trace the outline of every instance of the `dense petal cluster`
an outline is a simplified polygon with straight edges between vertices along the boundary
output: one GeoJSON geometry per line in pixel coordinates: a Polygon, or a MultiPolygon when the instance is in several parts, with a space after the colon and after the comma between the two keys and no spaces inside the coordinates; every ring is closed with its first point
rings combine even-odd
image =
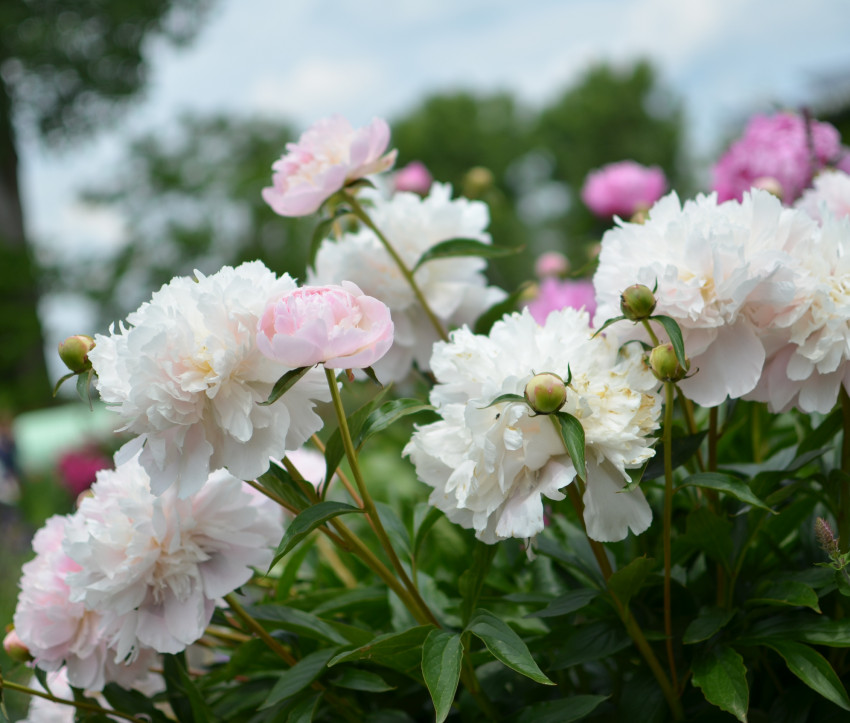
{"type": "Polygon", "coordinates": [[[543,498],[563,499],[563,488],[574,480],[576,471],[551,416],[535,415],[525,401],[506,401],[488,406],[502,394],[521,394],[537,371],[545,370],[572,380],[562,409],[579,419],[585,431],[587,450],[587,485],[584,497],[588,532],[595,540],[612,541],[646,530],[653,514],[640,490],[619,494],[628,480],[627,469],[638,466],[654,455],[651,438],[659,424],[660,400],[655,391],[657,382],[643,365],[638,354],[628,351],[619,359],[616,342],[601,336],[592,337],[588,314],[571,308],[551,313],[543,326],[537,323],[527,310],[505,317],[494,325],[489,336],[475,335],[465,327],[452,333],[451,342],[435,344],[431,365],[438,382],[430,396],[442,420],[417,428],[404,452],[414,462],[419,479],[434,488],[429,501],[459,525],[474,529],[478,538],[490,544],[509,537],[532,538],[543,529],[543,498]]]}
{"type": "Polygon", "coordinates": [[[175,278],[126,319],[129,325],[96,337],[96,346],[90,353],[101,398],[124,419],[124,430],[139,435],[131,452],[143,445],[140,461],[150,476],[156,495],[175,484],[182,498],[198,490],[214,469],[225,468],[241,479],[254,479],[268,469],[269,457],[280,457],[287,448],[296,448],[323,426],[321,420],[312,410],[316,401],[330,399],[323,373],[312,370],[272,406],[261,406],[277,380],[289,369],[261,354],[256,343],[258,321],[268,301],[296,288],[296,282],[286,274],[279,279],[260,262],[250,262],[236,268],[226,267],[210,276],[175,278]]]}
{"type": "MultiPolygon", "coordinates": [[[[792,251],[820,233],[814,221],[802,211],[783,208],[779,200],[768,192],[756,190],[745,195],[743,202],[731,201],[719,204],[714,196],[701,196],[682,205],[674,193],[656,203],[644,224],[622,223],[604,235],[598,268],[594,278],[598,304],[596,326],[620,314],[620,293],[635,282],[653,288],[657,284],[655,313],[673,317],[681,327],[693,375],[680,384],[687,395],[703,406],[715,406],[728,397],[741,397],[756,387],[771,343],[766,333],[789,327],[802,313],[807,281],[792,251]]],[[[633,330],[635,337],[646,338],[640,325],[633,330]]]]}
{"type": "Polygon", "coordinates": [[[850,216],[850,174],[838,170],[822,171],[815,177],[812,188],[806,190],[795,206],[804,210],[817,220],[821,221],[826,212],[837,217],[850,216]]]}
{"type": "MultiPolygon", "coordinates": [[[[334,284],[346,279],[356,284],[366,294],[380,299],[390,308],[394,324],[394,342],[389,352],[373,367],[382,381],[396,381],[406,377],[414,361],[423,369],[428,369],[431,347],[438,337],[415,297],[409,284],[381,242],[371,230],[363,229],[345,235],[338,241],[325,240],[318,250],[314,270],[308,273],[308,282],[312,284],[334,284]]],[[[485,230],[489,222],[489,214],[485,203],[451,198],[451,186],[435,183],[425,199],[411,193],[397,193],[390,200],[376,199],[370,213],[372,220],[385,235],[408,268],[412,268],[424,252],[441,242],[456,238],[474,239],[483,243],[492,243],[485,230]]],[[[483,271],[487,263],[479,257],[438,259],[427,262],[415,271],[414,277],[431,309],[447,327],[471,323],[485,310],[505,297],[503,290],[487,286],[483,271]]]]}
{"type": "Polygon", "coordinates": [[[837,162],[843,152],[838,131],[830,124],[806,119],[795,113],[782,112],[771,116],[756,115],[750,121],[740,139],[734,142],[713,168],[713,188],[722,202],[731,199],[741,200],[745,192],[761,182],[778,182],[783,202],[791,204],[810,183],[814,174],[826,164],[837,162]]]}
{"type": "Polygon", "coordinates": [[[667,191],[667,181],[663,170],[657,166],[647,167],[629,159],[607,165],[590,173],[585,180],[581,193],[582,200],[595,215],[608,219],[613,216],[630,217],[638,211],[647,209],[667,191]]]}
{"type": "Polygon", "coordinates": [[[396,150],[385,154],[390,135],[389,127],[384,120],[376,118],[367,126],[355,130],[345,118],[338,114],[319,121],[301,135],[298,142],[286,144],[286,154],[273,164],[272,186],[263,189],[262,196],[275,212],[283,216],[303,216],[315,212],[325,200],[349,182],[390,168],[395,161],[396,150]]]}

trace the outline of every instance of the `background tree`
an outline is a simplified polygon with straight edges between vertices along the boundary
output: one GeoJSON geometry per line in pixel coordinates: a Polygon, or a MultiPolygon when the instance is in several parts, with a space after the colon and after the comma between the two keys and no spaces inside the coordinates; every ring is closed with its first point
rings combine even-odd
{"type": "Polygon", "coordinates": [[[148,69],[142,43],[154,34],[178,43],[191,39],[210,0],[5,0],[0,5],[0,380],[0,406],[16,411],[49,403],[50,391],[43,355],[42,335],[37,313],[38,287],[26,235],[20,198],[17,130],[55,145],[82,136],[111,119],[121,104],[144,87],[148,69]]]}

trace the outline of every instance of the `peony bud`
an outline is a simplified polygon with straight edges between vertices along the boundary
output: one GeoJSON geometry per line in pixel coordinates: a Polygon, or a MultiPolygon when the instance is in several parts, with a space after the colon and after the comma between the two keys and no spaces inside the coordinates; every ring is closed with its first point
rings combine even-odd
{"type": "Polygon", "coordinates": [[[753,187],[767,191],[781,200],[783,199],[784,193],[782,185],[775,177],[765,176],[756,179],[753,183],[753,187]]]}
{"type": "Polygon", "coordinates": [[[94,348],[95,343],[92,337],[85,335],[75,335],[69,337],[59,344],[58,350],[60,358],[71,371],[75,373],[81,373],[91,369],[91,363],[88,358],[88,353],[94,348]]]}
{"type": "Polygon", "coordinates": [[[690,362],[686,358],[686,365],[684,369],[679,363],[672,344],[666,343],[655,347],[651,352],[649,358],[649,365],[654,375],[661,381],[678,381],[684,378],[690,366],[690,362]]]}
{"type": "Polygon", "coordinates": [[[10,659],[19,662],[30,662],[33,658],[28,648],[20,638],[15,630],[11,629],[7,633],[4,639],[3,646],[6,653],[10,659]]]}
{"type": "Polygon", "coordinates": [[[555,251],[550,251],[542,254],[538,257],[535,263],[535,272],[538,278],[559,277],[565,275],[569,270],[569,261],[562,253],[555,251]]]}
{"type": "Polygon", "coordinates": [[[535,375],[528,383],[525,388],[524,395],[526,400],[533,410],[539,414],[551,414],[560,410],[566,400],[566,386],[561,378],[553,373],[546,372],[535,375]]]}
{"type": "Polygon", "coordinates": [[[418,161],[413,161],[396,173],[393,182],[396,191],[416,193],[421,196],[426,196],[430,190],[433,180],[432,176],[424,164],[418,161]]]}
{"type": "Polygon", "coordinates": [[[656,300],[653,291],[643,284],[635,284],[623,291],[621,295],[621,302],[620,307],[623,314],[628,320],[635,321],[641,321],[649,318],[654,310],[656,305],[656,300]]]}

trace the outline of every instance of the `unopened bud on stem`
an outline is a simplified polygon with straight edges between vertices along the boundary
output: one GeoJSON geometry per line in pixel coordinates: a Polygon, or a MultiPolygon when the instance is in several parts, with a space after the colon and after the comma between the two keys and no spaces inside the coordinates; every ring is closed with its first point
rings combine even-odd
{"type": "Polygon", "coordinates": [[[94,348],[95,343],[92,337],[85,335],[75,335],[69,337],[59,344],[58,350],[60,358],[71,371],[75,373],[81,373],[91,369],[91,363],[88,358],[88,353],[94,348]]]}
{"type": "Polygon", "coordinates": [[[660,380],[666,382],[674,382],[679,381],[685,377],[690,365],[689,361],[686,358],[686,365],[683,369],[678,360],[675,351],[671,343],[666,343],[655,347],[651,352],[649,358],[649,365],[654,375],[660,380]]]}
{"type": "Polygon", "coordinates": [[[15,630],[11,629],[7,633],[4,639],[3,644],[4,650],[9,658],[18,662],[28,662],[32,660],[32,656],[29,650],[25,644],[20,638],[15,630]]]}
{"type": "Polygon", "coordinates": [[[524,396],[530,407],[539,414],[551,414],[560,410],[566,400],[566,386],[562,378],[553,373],[546,372],[535,375],[525,387],[524,396]]]}
{"type": "Polygon", "coordinates": [[[621,302],[620,306],[623,314],[628,320],[635,321],[641,321],[649,318],[654,310],[656,305],[656,301],[653,291],[643,284],[635,284],[624,290],[621,295],[621,302]]]}

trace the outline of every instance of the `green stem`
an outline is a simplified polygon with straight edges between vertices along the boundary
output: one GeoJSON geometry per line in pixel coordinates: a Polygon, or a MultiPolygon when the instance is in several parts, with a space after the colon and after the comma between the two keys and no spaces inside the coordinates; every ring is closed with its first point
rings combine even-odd
{"type": "Polygon", "coordinates": [[[674,397],[674,384],[670,382],[665,382],[665,410],[663,438],[664,446],[665,489],[663,513],[663,544],[664,566],[664,615],[666,647],[672,685],[674,689],[678,689],[678,684],[673,645],[671,585],[672,551],[671,539],[672,535],[673,483],[672,450],[672,432],[674,397]]]}
{"type": "Polygon", "coordinates": [[[647,319],[643,319],[642,323],[648,334],[654,346],[658,346],[660,342],[657,336],[652,329],[650,324],[647,319]]]}
{"type": "Polygon", "coordinates": [[[841,455],[841,471],[844,473],[840,483],[838,517],[837,522],[840,553],[850,552],[850,396],[842,383],[839,395],[842,410],[843,428],[841,455]]]}
{"type": "Polygon", "coordinates": [[[224,596],[224,599],[230,608],[257,637],[259,637],[269,648],[289,665],[293,666],[298,662],[296,658],[263,628],[261,624],[245,610],[238,601],[233,593],[224,596]]]}
{"type": "Polygon", "coordinates": [[[719,438],[718,429],[718,407],[711,407],[709,411],[708,451],[708,470],[713,472],[717,470],[717,446],[719,438]]]}
{"type": "Polygon", "coordinates": [[[325,369],[326,376],[331,392],[333,404],[338,419],[340,434],[349,464],[359,492],[363,502],[363,509],[373,524],[373,528],[393,567],[415,605],[425,617],[427,621],[440,628],[439,623],[421,596],[418,590],[410,579],[396,554],[391,542],[381,521],[378,512],[361,472],[354,447],[336,380],[333,370],[325,369]]]}
{"type": "Polygon", "coordinates": [[[0,678],[0,690],[6,689],[45,699],[55,703],[74,707],[78,709],[87,711],[105,716],[117,717],[135,723],[145,723],[145,720],[117,710],[111,710],[105,709],[95,704],[82,701],[75,701],[57,697],[45,692],[38,691],[23,685],[19,684],[0,678]]]}
{"type": "Polygon", "coordinates": [[[374,233],[384,246],[401,272],[440,338],[444,341],[448,341],[448,336],[442,324],[433,311],[425,298],[423,293],[415,280],[413,272],[406,265],[387,238],[377,227],[353,195],[347,194],[347,200],[355,216],[374,233]]]}

